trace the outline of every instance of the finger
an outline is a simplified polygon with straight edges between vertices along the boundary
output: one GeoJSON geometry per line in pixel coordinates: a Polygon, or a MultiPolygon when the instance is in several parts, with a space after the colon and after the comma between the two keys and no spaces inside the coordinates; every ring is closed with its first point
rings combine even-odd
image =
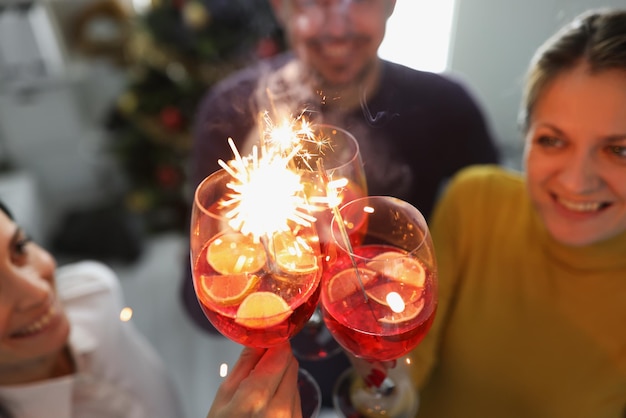
{"type": "Polygon", "coordinates": [[[255,417],[288,418],[301,417],[301,408],[298,393],[298,364],[289,347],[286,351],[281,348],[269,350],[253,372],[254,377],[250,377],[251,383],[248,387],[244,382],[242,393],[246,392],[250,393],[243,402],[254,400],[249,406],[255,417]],[[281,369],[274,369],[274,359],[280,359],[278,365],[281,369]]]}
{"type": "Polygon", "coordinates": [[[283,377],[291,360],[295,360],[289,343],[285,343],[278,346],[267,349],[257,363],[254,372],[264,378],[266,377],[272,380],[276,383],[276,388],[283,377]]]}
{"type": "Polygon", "coordinates": [[[267,349],[261,349],[249,347],[244,347],[239,358],[233,367],[231,371],[225,378],[219,388],[216,398],[230,400],[238,388],[241,382],[249,376],[265,353],[267,349]]]}
{"type": "Polygon", "coordinates": [[[302,405],[300,393],[298,384],[296,381],[296,394],[293,408],[294,408],[293,412],[293,416],[297,418],[302,418],[302,405]]]}
{"type": "Polygon", "coordinates": [[[280,382],[273,398],[268,407],[276,417],[301,417],[301,406],[298,387],[298,362],[294,357],[290,358],[289,363],[283,378],[280,382]]]}
{"type": "MultiPolygon", "coordinates": [[[[251,411],[259,412],[267,409],[275,396],[277,390],[290,367],[293,361],[296,363],[296,373],[297,371],[297,362],[293,356],[289,343],[268,349],[247,377],[240,384],[232,402],[240,405],[249,407],[251,411]]],[[[297,382],[297,376],[295,382],[297,382]]]]}

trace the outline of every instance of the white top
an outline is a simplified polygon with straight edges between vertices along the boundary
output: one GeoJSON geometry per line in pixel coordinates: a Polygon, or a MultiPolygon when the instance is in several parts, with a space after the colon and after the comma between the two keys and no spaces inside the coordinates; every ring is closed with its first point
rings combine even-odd
{"type": "Polygon", "coordinates": [[[70,345],[77,367],[77,374],[31,384],[0,387],[0,401],[8,407],[17,418],[178,418],[183,416],[181,404],[172,381],[155,350],[130,322],[122,322],[119,317],[123,304],[122,292],[117,278],[113,271],[101,263],[86,261],[59,268],[57,272],[57,286],[60,299],[64,304],[71,324],[70,345]]]}

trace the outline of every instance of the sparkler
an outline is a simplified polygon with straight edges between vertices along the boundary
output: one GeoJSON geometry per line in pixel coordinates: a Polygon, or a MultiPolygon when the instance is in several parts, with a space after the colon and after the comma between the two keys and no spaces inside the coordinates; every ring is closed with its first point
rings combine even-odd
{"type": "Polygon", "coordinates": [[[319,171],[321,157],[330,145],[330,139],[321,135],[316,135],[312,124],[301,115],[297,118],[285,118],[279,123],[275,125],[266,111],[263,117],[265,128],[260,145],[255,145],[250,155],[242,158],[231,137],[227,140],[235,158],[227,162],[218,159],[218,164],[228,172],[232,178],[227,187],[231,190],[219,204],[229,209],[226,215],[229,226],[245,235],[251,235],[257,241],[276,232],[289,230],[292,224],[308,227],[317,219],[309,213],[339,206],[341,202],[339,191],[349,183],[345,178],[329,180],[326,171],[320,172],[326,194],[322,196],[307,196],[302,178],[302,170],[298,170],[295,161],[303,162],[308,172],[315,172],[309,161],[317,157],[319,171]],[[304,149],[303,142],[313,144],[314,152],[304,149]],[[272,202],[271,208],[266,204],[272,202]]]}
{"type": "MultiPolygon", "coordinates": [[[[337,181],[331,182],[328,177],[326,171],[323,166],[323,161],[317,160],[318,168],[323,183],[326,187],[329,205],[329,206],[333,213],[340,233],[352,265],[363,296],[366,303],[368,302],[368,298],[358,267],[357,263],[354,257],[352,247],[344,221],[338,206],[341,202],[337,192],[337,181]]],[[[370,310],[374,316],[374,314],[370,306],[370,310]]],[[[339,179],[343,181],[347,179],[339,179]]],[[[344,182],[340,182],[341,185],[344,182]]]]}
{"type": "Polygon", "coordinates": [[[263,125],[266,127],[262,134],[262,144],[277,149],[277,152],[285,154],[292,152],[294,148],[298,148],[294,156],[305,165],[309,171],[314,171],[315,168],[308,162],[314,158],[322,156],[327,148],[332,149],[330,138],[315,133],[314,126],[301,114],[295,118],[282,118],[279,123],[274,123],[267,111],[262,116],[263,125]],[[303,147],[305,144],[312,144],[312,146],[303,147]]]}
{"type": "Polygon", "coordinates": [[[228,193],[221,202],[221,206],[231,208],[225,215],[228,220],[228,225],[246,235],[251,235],[257,240],[264,236],[268,236],[277,231],[285,231],[290,229],[289,220],[299,225],[308,226],[316,220],[309,212],[310,208],[305,199],[300,175],[295,171],[288,168],[289,163],[299,150],[299,146],[294,146],[290,153],[285,155],[274,148],[262,146],[259,154],[259,148],[255,145],[251,155],[247,157],[241,157],[233,141],[230,137],[228,141],[235,158],[228,163],[221,160],[217,162],[231,175],[232,179],[226,186],[233,192],[228,193]],[[273,202],[269,208],[267,202],[273,202]]]}
{"type": "Polygon", "coordinates": [[[303,140],[313,141],[315,137],[311,123],[301,115],[295,118],[289,118],[285,117],[278,123],[274,123],[267,111],[262,114],[263,125],[265,126],[262,136],[263,143],[271,147],[276,147],[281,152],[289,152],[295,147],[300,146],[303,140]]]}

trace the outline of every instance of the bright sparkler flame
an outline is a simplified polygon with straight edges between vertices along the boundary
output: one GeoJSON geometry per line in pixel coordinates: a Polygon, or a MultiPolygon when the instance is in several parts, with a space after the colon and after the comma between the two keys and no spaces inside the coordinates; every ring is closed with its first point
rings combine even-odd
{"type": "Polygon", "coordinates": [[[346,178],[331,179],[323,166],[323,156],[327,149],[332,149],[330,137],[316,132],[314,127],[302,114],[296,118],[282,118],[279,123],[274,123],[266,111],[262,116],[265,128],[261,136],[260,146],[253,146],[252,154],[242,157],[230,137],[228,141],[235,157],[227,163],[222,160],[217,161],[233,178],[226,186],[231,190],[219,204],[228,209],[226,216],[229,226],[245,235],[250,235],[256,240],[276,232],[289,230],[293,223],[307,227],[317,219],[308,212],[337,208],[342,202],[340,191],[349,184],[346,178]],[[323,181],[324,195],[307,196],[298,164],[302,164],[307,168],[303,171],[317,172],[323,181]],[[313,167],[311,162],[317,158],[317,166],[313,167]]]}
{"type": "Polygon", "coordinates": [[[264,112],[262,119],[266,128],[263,134],[263,144],[276,149],[282,154],[289,153],[294,156],[310,171],[318,171],[322,179],[325,192],[325,196],[310,196],[309,201],[312,205],[311,209],[320,211],[329,208],[339,207],[343,200],[339,192],[349,183],[346,178],[331,179],[321,163],[314,167],[310,162],[317,157],[323,161],[323,156],[327,149],[332,150],[332,142],[330,137],[320,134],[316,134],[314,127],[301,113],[297,118],[285,117],[278,123],[273,122],[268,112],[264,112]],[[303,150],[303,142],[314,146],[303,150]]]}
{"type": "Polygon", "coordinates": [[[278,123],[274,123],[267,111],[263,115],[264,124],[266,128],[263,134],[263,143],[269,147],[278,149],[280,153],[290,154],[295,147],[299,148],[296,154],[307,167],[312,172],[315,168],[310,165],[309,161],[314,158],[324,154],[324,149],[330,147],[330,139],[321,135],[316,135],[313,126],[302,114],[296,118],[284,118],[278,123]],[[316,151],[312,152],[302,147],[303,142],[314,144],[316,151]]]}
{"type": "Polygon", "coordinates": [[[307,213],[309,209],[303,191],[300,174],[288,167],[292,158],[299,150],[299,146],[294,146],[289,154],[278,153],[276,148],[262,146],[260,156],[256,145],[250,157],[241,157],[230,137],[229,144],[236,158],[227,164],[222,160],[217,161],[233,178],[226,186],[232,190],[220,204],[224,207],[231,208],[226,214],[229,226],[245,235],[251,235],[256,239],[267,236],[279,231],[285,231],[290,229],[289,221],[304,226],[310,226],[316,219],[307,213]]]}
{"type": "Polygon", "coordinates": [[[265,143],[271,147],[277,147],[282,152],[290,152],[294,146],[298,146],[303,139],[310,140],[314,140],[314,134],[311,124],[301,115],[296,118],[291,118],[285,117],[278,123],[273,122],[267,111],[263,115],[264,126],[266,127],[263,135],[265,143]]]}
{"type": "Polygon", "coordinates": [[[304,116],[306,109],[297,117],[281,117],[278,123],[274,122],[267,111],[262,114],[261,118],[265,129],[262,134],[261,144],[283,155],[291,155],[309,171],[313,172],[317,171],[323,180],[324,196],[308,196],[311,211],[320,211],[339,206],[343,201],[340,191],[349,183],[346,178],[331,179],[323,166],[323,157],[325,153],[333,149],[331,137],[316,132],[314,125],[304,116]],[[322,160],[320,165],[320,160],[315,166],[311,163],[314,159],[322,160]]]}

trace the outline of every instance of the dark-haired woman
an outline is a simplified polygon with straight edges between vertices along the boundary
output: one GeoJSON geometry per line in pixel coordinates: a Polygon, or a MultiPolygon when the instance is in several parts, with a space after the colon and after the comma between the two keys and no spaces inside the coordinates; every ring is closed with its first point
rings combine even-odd
{"type": "Polygon", "coordinates": [[[155,351],[130,323],[121,321],[120,314],[123,304],[120,285],[112,270],[99,263],[87,261],[57,268],[54,258],[45,250],[32,241],[14,222],[4,204],[0,207],[0,417],[115,418],[182,418],[180,403],[171,381],[155,351]]]}

